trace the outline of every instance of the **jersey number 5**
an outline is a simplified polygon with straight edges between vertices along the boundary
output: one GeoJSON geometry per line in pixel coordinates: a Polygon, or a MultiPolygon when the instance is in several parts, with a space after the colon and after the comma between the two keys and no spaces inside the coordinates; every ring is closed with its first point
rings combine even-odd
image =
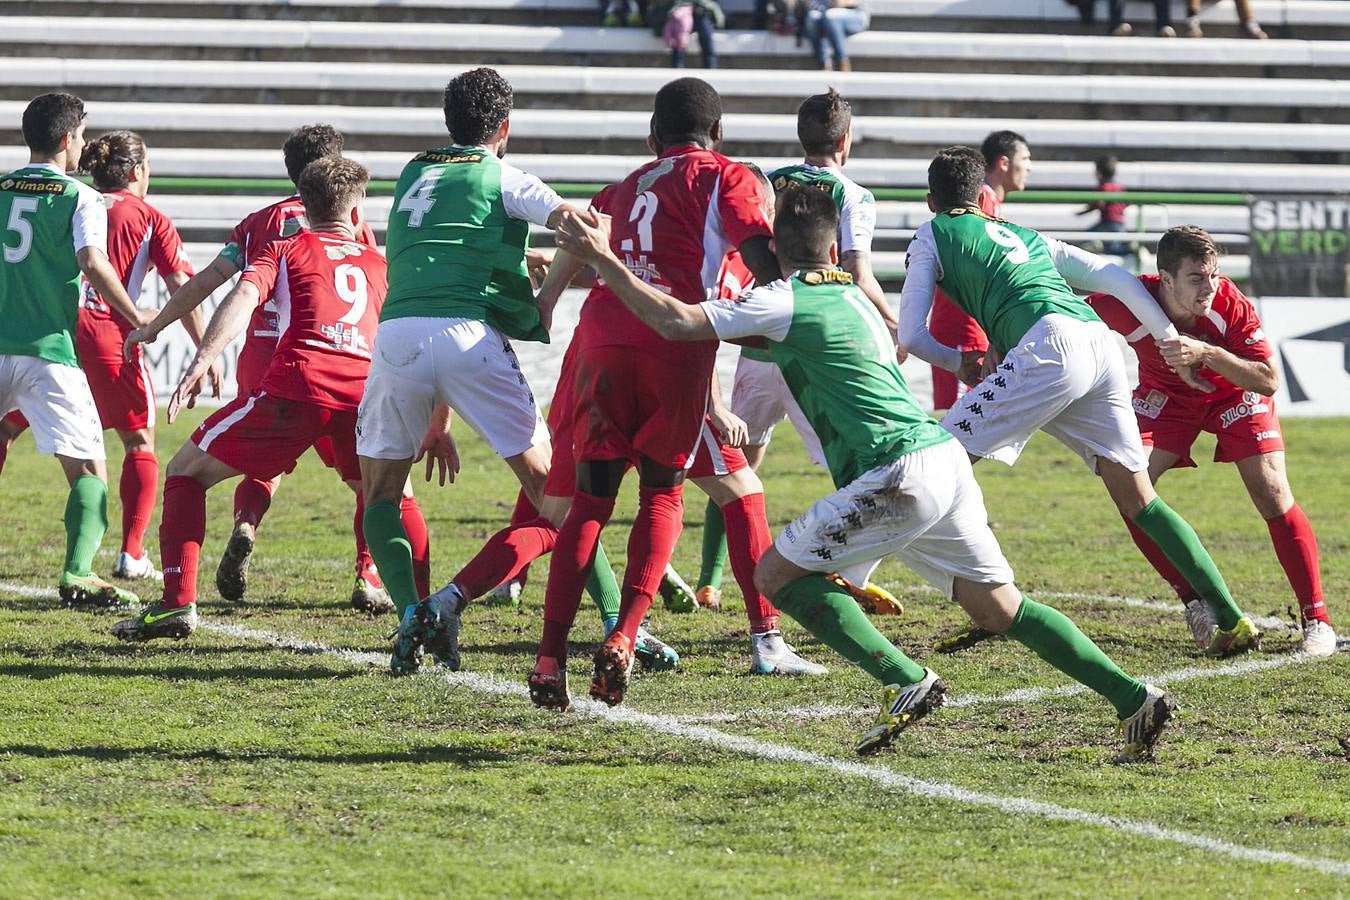
{"type": "Polygon", "coordinates": [[[1015,265],[1020,265],[1030,261],[1030,251],[1021,237],[1007,227],[995,222],[986,222],[985,229],[990,239],[1000,246],[1008,248],[1009,252],[1004,255],[1007,261],[1015,265]]]}
{"type": "Polygon", "coordinates": [[[12,248],[6,243],[3,248],[4,261],[11,264],[21,263],[28,256],[32,246],[33,232],[31,223],[23,218],[24,214],[36,212],[38,205],[38,199],[33,197],[14,197],[6,229],[18,235],[19,243],[12,248]]]}
{"type": "Polygon", "coordinates": [[[416,180],[399,200],[397,211],[409,213],[408,228],[419,228],[423,219],[437,201],[431,196],[440,176],[440,170],[430,170],[425,172],[416,180]]]}
{"type": "MultiPolygon", "coordinates": [[[[658,208],[658,197],[649,191],[638,195],[630,212],[629,223],[636,223],[639,251],[644,253],[653,251],[653,235],[652,224],[658,208]]],[[[634,250],[632,238],[625,238],[620,245],[621,251],[630,252],[634,250]]]]}

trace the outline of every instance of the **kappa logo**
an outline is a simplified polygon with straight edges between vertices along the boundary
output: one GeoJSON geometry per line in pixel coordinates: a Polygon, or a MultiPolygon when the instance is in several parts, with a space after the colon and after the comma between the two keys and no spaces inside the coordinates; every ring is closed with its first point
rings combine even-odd
{"type": "Polygon", "coordinates": [[[983,418],[982,406],[978,403],[971,403],[967,406],[968,410],[977,415],[983,418]]]}
{"type": "Polygon", "coordinates": [[[980,392],[981,398],[988,402],[994,400],[995,396],[994,391],[986,389],[980,392]]]}
{"type": "Polygon", "coordinates": [[[1010,361],[1003,363],[999,368],[1003,371],[1011,373],[1015,372],[1014,364],[1010,361]]]}
{"type": "Polygon", "coordinates": [[[857,504],[866,510],[873,511],[877,509],[877,502],[873,497],[865,495],[857,498],[857,504]]]}
{"type": "Polygon", "coordinates": [[[823,560],[830,560],[834,557],[832,551],[827,547],[819,547],[812,550],[813,554],[823,560]]]}
{"type": "Polygon", "coordinates": [[[837,530],[839,531],[827,532],[825,535],[835,543],[841,545],[847,545],[847,532],[843,530],[837,530]]]}
{"type": "Polygon", "coordinates": [[[862,517],[860,513],[853,511],[844,514],[844,519],[847,524],[855,528],[861,527],[862,523],[862,517]]]}
{"type": "Polygon", "coordinates": [[[1169,398],[1159,390],[1151,389],[1145,397],[1133,397],[1132,406],[1137,413],[1146,417],[1157,419],[1169,398]]]}
{"type": "Polygon", "coordinates": [[[1227,428],[1239,419],[1268,412],[1270,407],[1262,396],[1250,391],[1245,391],[1241,402],[1221,413],[1221,426],[1227,428]]]}
{"type": "Polygon", "coordinates": [[[956,427],[968,434],[973,434],[973,429],[967,420],[963,420],[956,423],[956,427]]]}
{"type": "Polygon", "coordinates": [[[1002,388],[1006,388],[1007,386],[1006,380],[1001,376],[996,376],[993,380],[993,382],[997,387],[1002,388]]]}

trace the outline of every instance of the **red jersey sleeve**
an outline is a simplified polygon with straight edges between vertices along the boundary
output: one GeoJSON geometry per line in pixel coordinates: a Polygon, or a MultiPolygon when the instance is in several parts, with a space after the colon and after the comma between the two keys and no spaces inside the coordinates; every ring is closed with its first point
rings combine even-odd
{"type": "Polygon", "coordinates": [[[1087,296],[1087,302],[1108,327],[1122,335],[1129,336],[1139,328],[1140,324],[1136,318],[1120,300],[1112,295],[1101,293],[1087,296]]]}
{"type": "Polygon", "coordinates": [[[369,223],[363,221],[361,231],[359,235],[359,240],[371,249],[378,249],[378,246],[375,233],[369,223]]]}
{"type": "Polygon", "coordinates": [[[168,217],[156,211],[153,222],[150,250],[151,258],[160,277],[166,279],[171,275],[180,272],[190,277],[196,273],[188,259],[178,230],[168,217]]]}
{"type": "Polygon", "coordinates": [[[608,213],[607,208],[612,199],[614,189],[614,185],[609,185],[594,195],[590,202],[590,207],[601,213],[608,213]]]}
{"type": "Polygon", "coordinates": [[[751,238],[759,236],[771,236],[772,231],[763,211],[764,197],[760,181],[746,167],[738,163],[732,163],[723,169],[720,189],[718,193],[718,210],[721,219],[723,232],[731,245],[738,247],[751,238]]]}
{"type": "Polygon", "coordinates": [[[283,242],[273,242],[265,247],[249,264],[244,270],[241,276],[241,281],[246,281],[255,286],[259,293],[259,304],[264,303],[271,298],[276,286],[279,270],[284,252],[283,242]]]}
{"type": "Polygon", "coordinates": [[[1225,348],[1240,358],[1263,361],[1272,358],[1273,352],[1265,336],[1260,320],[1253,303],[1247,298],[1235,284],[1225,279],[1221,289],[1228,291],[1231,305],[1230,324],[1223,335],[1225,348]]]}

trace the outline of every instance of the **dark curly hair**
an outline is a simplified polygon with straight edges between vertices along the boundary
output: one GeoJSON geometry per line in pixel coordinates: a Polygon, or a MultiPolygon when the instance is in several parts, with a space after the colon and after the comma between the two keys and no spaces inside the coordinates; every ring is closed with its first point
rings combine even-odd
{"type": "Polygon", "coordinates": [[[793,183],[779,193],[774,221],[774,238],[777,254],[782,259],[801,261],[822,258],[832,241],[836,239],[839,222],[839,212],[830,194],[810,186],[793,183]]]}
{"type": "Polygon", "coordinates": [[[487,141],[510,115],[513,105],[513,90],[508,81],[492,68],[481,67],[459,74],[447,84],[444,92],[443,105],[446,127],[455,144],[465,146],[477,146],[487,141]]]}
{"type": "Polygon", "coordinates": [[[972,147],[954,146],[940,151],[931,162],[928,171],[928,187],[938,211],[960,207],[978,205],[979,190],[985,175],[984,157],[972,147]]]}
{"type": "Polygon", "coordinates": [[[135,132],[119,130],[102,135],[86,144],[80,159],[80,168],[90,174],[97,189],[104,192],[115,191],[125,188],[131,180],[132,170],[146,160],[146,148],[142,137],[135,132]]]}
{"type": "Polygon", "coordinates": [[[304,169],[313,161],[324,158],[341,156],[346,142],[342,133],[332,126],[325,124],[315,124],[298,127],[289,135],[283,146],[283,154],[288,175],[292,182],[297,182],[304,169]]]}
{"type": "Polygon", "coordinates": [[[69,93],[55,92],[40,95],[32,99],[24,110],[21,129],[25,143],[31,151],[42,154],[54,154],[59,150],[63,137],[76,131],[86,116],[83,100],[69,93]]]}
{"type": "Polygon", "coordinates": [[[851,105],[832,87],[826,93],[810,96],[798,107],[797,132],[800,143],[808,155],[826,155],[834,153],[840,141],[847,133],[851,124],[851,105]]]}
{"type": "Polygon", "coordinates": [[[331,221],[340,217],[363,195],[369,180],[369,172],[364,166],[352,160],[340,157],[324,157],[308,165],[298,179],[297,186],[308,217],[311,222],[331,221]]]}
{"type": "Polygon", "coordinates": [[[695,77],[683,77],[667,83],[656,93],[652,125],[658,142],[663,148],[692,143],[707,147],[712,146],[712,131],[722,117],[722,103],[719,93],[708,83],[695,77]]]}

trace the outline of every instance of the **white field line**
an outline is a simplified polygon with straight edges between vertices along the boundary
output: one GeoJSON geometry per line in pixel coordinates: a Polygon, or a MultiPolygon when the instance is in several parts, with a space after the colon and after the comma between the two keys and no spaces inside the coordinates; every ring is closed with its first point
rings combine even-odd
{"type": "MultiPolygon", "coordinates": [[[[577,700],[574,711],[616,724],[632,726],[760,759],[810,767],[872,782],[889,791],[993,809],[1015,816],[1084,824],[1196,849],[1212,854],[1249,862],[1290,865],[1328,875],[1350,878],[1350,861],[1333,860],[1240,845],[1212,837],[1169,828],[1151,822],[1106,815],[1031,799],[990,794],[949,784],[912,778],[881,766],[840,759],[624,708],[610,708],[590,700],[577,700]]],[[[279,648],[332,656],[357,665],[384,665],[384,654],[332,648],[317,642],[233,624],[203,621],[203,629],[224,635],[268,643],[279,648]]],[[[488,694],[526,698],[529,691],[522,685],[489,676],[462,672],[437,673],[451,684],[488,694]]],[[[26,596],[50,598],[55,592],[0,582],[0,589],[26,596]]]]}

